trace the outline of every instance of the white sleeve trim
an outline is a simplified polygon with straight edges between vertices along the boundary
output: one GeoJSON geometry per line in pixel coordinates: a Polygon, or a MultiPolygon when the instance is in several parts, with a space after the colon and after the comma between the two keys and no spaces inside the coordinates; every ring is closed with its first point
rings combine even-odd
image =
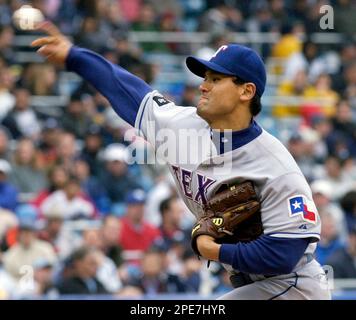
{"type": "Polygon", "coordinates": [[[146,111],[147,104],[151,96],[157,92],[158,91],[154,90],[146,94],[146,95],[141,102],[139,109],[137,113],[135,123],[135,127],[137,130],[140,136],[142,136],[141,126],[145,111],[146,111]]]}
{"type": "Polygon", "coordinates": [[[311,237],[316,238],[319,240],[320,240],[320,234],[318,233],[301,233],[283,232],[277,232],[279,233],[275,233],[265,234],[272,237],[287,238],[307,238],[311,237]]]}

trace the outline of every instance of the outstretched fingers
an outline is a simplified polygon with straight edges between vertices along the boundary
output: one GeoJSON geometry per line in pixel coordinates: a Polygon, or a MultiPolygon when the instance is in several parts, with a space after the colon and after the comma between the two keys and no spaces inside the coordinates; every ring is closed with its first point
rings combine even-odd
{"type": "Polygon", "coordinates": [[[57,41],[63,36],[59,29],[51,22],[49,21],[45,21],[40,23],[36,26],[36,30],[42,31],[48,35],[47,37],[44,37],[34,40],[31,44],[32,47],[39,47],[41,46],[55,43],[57,41]]]}
{"type": "Polygon", "coordinates": [[[55,43],[58,39],[57,38],[53,36],[48,36],[50,37],[45,37],[34,40],[31,44],[32,47],[40,47],[46,45],[55,43]]]}
{"type": "Polygon", "coordinates": [[[42,47],[38,50],[36,51],[43,56],[47,57],[52,54],[53,54],[52,50],[50,49],[48,45],[43,45],[45,46],[40,46],[42,47]]]}
{"type": "Polygon", "coordinates": [[[69,53],[69,51],[72,45],[70,41],[66,38],[54,24],[48,21],[44,21],[46,22],[40,23],[36,26],[36,30],[40,30],[48,35],[37,39],[36,39],[31,43],[31,47],[36,47],[38,48],[37,52],[42,56],[49,62],[63,66],[69,53]]]}

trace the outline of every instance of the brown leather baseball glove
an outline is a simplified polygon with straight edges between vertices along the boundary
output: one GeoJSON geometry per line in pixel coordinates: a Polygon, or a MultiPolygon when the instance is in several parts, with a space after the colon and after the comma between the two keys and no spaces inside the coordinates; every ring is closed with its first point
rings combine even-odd
{"type": "Polygon", "coordinates": [[[227,243],[248,242],[257,238],[263,231],[260,210],[260,204],[251,181],[247,181],[240,184],[234,185],[223,191],[216,194],[211,198],[206,207],[206,214],[199,219],[192,229],[192,240],[191,244],[193,249],[196,254],[200,255],[196,243],[197,237],[201,235],[208,235],[216,239],[216,243],[227,243]]]}

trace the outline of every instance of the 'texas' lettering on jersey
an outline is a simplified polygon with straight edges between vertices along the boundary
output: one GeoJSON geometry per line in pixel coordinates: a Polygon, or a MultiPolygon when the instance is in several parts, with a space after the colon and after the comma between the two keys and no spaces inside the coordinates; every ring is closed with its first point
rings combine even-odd
{"type": "Polygon", "coordinates": [[[179,167],[171,165],[176,179],[179,185],[186,197],[198,203],[203,206],[207,204],[207,200],[206,197],[209,187],[217,181],[215,180],[200,174],[196,173],[195,179],[197,179],[196,187],[196,191],[192,190],[192,186],[193,172],[179,167]]]}

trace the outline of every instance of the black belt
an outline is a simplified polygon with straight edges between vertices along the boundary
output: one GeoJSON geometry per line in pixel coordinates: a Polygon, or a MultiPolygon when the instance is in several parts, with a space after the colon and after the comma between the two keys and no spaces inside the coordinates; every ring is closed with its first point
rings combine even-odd
{"type": "MultiPolygon", "coordinates": [[[[252,283],[254,282],[249,275],[250,274],[240,272],[230,276],[230,281],[232,285],[234,288],[238,288],[252,283]]],[[[266,278],[277,276],[278,275],[262,275],[266,278]]]]}
{"type": "Polygon", "coordinates": [[[241,273],[234,274],[230,276],[230,281],[232,285],[234,288],[238,288],[252,283],[254,282],[250,277],[248,274],[239,272],[241,273]]]}
{"type": "MultiPolygon", "coordinates": [[[[240,272],[239,273],[233,274],[230,277],[230,281],[232,285],[234,288],[238,288],[252,283],[254,282],[249,275],[250,274],[240,272]]],[[[314,258],[313,254],[306,254],[306,263],[307,263],[311,262],[314,258]]],[[[262,275],[266,278],[270,278],[278,275],[262,275]]]]}

